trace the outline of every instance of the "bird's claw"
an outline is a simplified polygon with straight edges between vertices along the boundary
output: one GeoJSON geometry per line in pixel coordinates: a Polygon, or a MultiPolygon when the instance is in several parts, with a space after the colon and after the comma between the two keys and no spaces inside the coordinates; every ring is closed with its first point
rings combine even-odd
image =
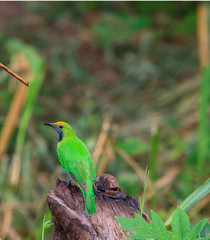
{"type": "Polygon", "coordinates": [[[68,187],[71,183],[71,179],[68,179],[67,184],[68,187]]]}
{"type": "Polygon", "coordinates": [[[101,193],[101,191],[97,189],[93,188],[95,194],[97,194],[101,193]]]}

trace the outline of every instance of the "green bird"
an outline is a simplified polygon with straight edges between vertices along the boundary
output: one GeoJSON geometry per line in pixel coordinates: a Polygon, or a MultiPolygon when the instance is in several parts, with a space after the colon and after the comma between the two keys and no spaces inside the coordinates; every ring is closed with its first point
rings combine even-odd
{"type": "Polygon", "coordinates": [[[59,121],[54,123],[45,123],[45,125],[52,126],[59,134],[59,140],[57,146],[57,150],[58,156],[62,166],[70,176],[70,180],[74,183],[76,183],[81,190],[83,195],[87,214],[96,214],[95,195],[93,189],[93,184],[96,180],[96,175],[95,170],[91,156],[90,152],[84,142],[77,137],[72,128],[68,123],[59,121]]]}

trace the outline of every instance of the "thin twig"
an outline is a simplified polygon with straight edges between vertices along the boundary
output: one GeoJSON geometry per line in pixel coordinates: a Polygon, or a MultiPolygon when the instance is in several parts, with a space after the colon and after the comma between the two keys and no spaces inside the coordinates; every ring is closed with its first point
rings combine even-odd
{"type": "Polygon", "coordinates": [[[29,86],[29,82],[25,80],[19,76],[11,70],[1,63],[0,62],[0,67],[6,71],[20,81],[27,86],[29,86]]]}

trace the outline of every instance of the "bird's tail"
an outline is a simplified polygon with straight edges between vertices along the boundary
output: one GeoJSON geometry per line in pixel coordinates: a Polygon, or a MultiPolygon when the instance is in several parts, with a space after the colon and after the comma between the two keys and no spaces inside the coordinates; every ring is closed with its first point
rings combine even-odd
{"type": "Polygon", "coordinates": [[[83,194],[85,203],[86,211],[88,215],[95,214],[96,214],[95,197],[94,193],[93,188],[92,180],[89,178],[87,178],[86,181],[87,191],[82,190],[83,194]]]}

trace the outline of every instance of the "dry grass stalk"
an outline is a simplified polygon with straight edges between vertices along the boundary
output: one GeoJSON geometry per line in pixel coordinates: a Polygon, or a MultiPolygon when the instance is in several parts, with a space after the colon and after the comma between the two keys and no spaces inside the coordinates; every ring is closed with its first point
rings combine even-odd
{"type": "Polygon", "coordinates": [[[24,104],[27,92],[27,88],[26,88],[21,84],[19,84],[14,96],[8,113],[5,119],[3,128],[2,129],[0,137],[0,161],[7,147],[12,135],[15,128],[17,126],[18,120],[24,104]]]}
{"type": "Polygon", "coordinates": [[[197,9],[197,28],[198,42],[198,46],[200,62],[200,66],[203,67],[209,64],[209,45],[208,26],[208,16],[207,7],[205,4],[201,3],[199,3],[197,9]]]}
{"type": "MultiPolygon", "coordinates": [[[[122,149],[118,147],[115,147],[115,152],[125,160],[133,169],[137,174],[139,177],[142,183],[144,183],[144,177],[145,173],[144,171],[134,159],[126,152],[122,149]]],[[[151,185],[151,181],[150,180],[148,184],[149,188],[150,188],[152,184],[151,185]]]]}
{"type": "Polygon", "coordinates": [[[104,174],[109,161],[113,161],[115,158],[114,146],[116,138],[117,132],[117,128],[113,123],[110,127],[110,132],[111,130],[110,137],[106,139],[105,145],[103,151],[103,155],[101,160],[100,163],[99,168],[98,166],[97,174],[100,175],[104,174]]]}
{"type": "Polygon", "coordinates": [[[103,152],[103,156],[99,167],[97,173],[97,175],[101,175],[105,173],[106,168],[110,159],[113,159],[114,154],[112,145],[110,140],[108,139],[105,145],[104,151],[103,152]]]}
{"type": "Polygon", "coordinates": [[[2,238],[2,239],[6,239],[5,238],[11,225],[13,216],[13,212],[11,210],[9,211],[4,211],[4,217],[1,225],[0,234],[2,238]]]}
{"type": "Polygon", "coordinates": [[[92,154],[93,161],[95,166],[97,166],[99,158],[103,151],[108,135],[108,133],[110,129],[111,124],[111,120],[107,117],[108,118],[105,118],[102,124],[101,132],[100,133],[94,150],[92,154]]]}
{"type": "MultiPolygon", "coordinates": [[[[7,147],[12,135],[14,130],[17,125],[19,118],[21,112],[25,101],[28,89],[26,88],[21,84],[19,84],[14,96],[9,110],[5,120],[4,123],[0,136],[0,162],[7,147]]],[[[27,59],[23,55],[19,54],[13,57],[11,61],[11,65],[15,71],[22,71],[24,76],[24,77],[28,78],[31,77],[31,73],[27,59]]]]}
{"type": "Polygon", "coordinates": [[[11,240],[20,240],[21,239],[19,235],[15,229],[14,227],[10,227],[9,231],[8,229],[8,233],[7,236],[8,234],[8,239],[11,240]]]}
{"type": "Polygon", "coordinates": [[[163,176],[156,181],[155,185],[155,189],[158,190],[163,188],[167,185],[174,181],[174,179],[178,176],[182,169],[181,167],[173,167],[168,170],[167,171],[163,176]]]}
{"type": "MultiPolygon", "coordinates": [[[[12,135],[18,123],[21,112],[24,105],[27,94],[28,89],[24,86],[21,84],[19,84],[16,91],[7,115],[4,122],[4,125],[1,132],[0,137],[0,161],[8,145],[12,135]]],[[[22,71],[26,77],[31,77],[31,73],[27,59],[23,56],[23,55],[19,54],[13,57],[11,61],[11,64],[16,71],[22,71]]],[[[12,210],[7,210],[9,211],[4,211],[4,213],[1,228],[1,235],[4,240],[7,235],[8,235],[8,232],[11,227],[13,217],[13,213],[12,210]]],[[[11,165],[12,169],[11,170],[11,179],[12,183],[16,184],[18,183],[17,178],[18,180],[17,173],[19,177],[19,175],[21,167],[21,162],[16,160],[14,162],[14,159],[11,165]],[[15,172],[16,177],[14,180],[14,173],[15,172]]]]}
{"type": "MultiPolygon", "coordinates": [[[[32,74],[29,63],[25,56],[21,54],[17,54],[12,58],[11,65],[16,71],[20,71],[23,72],[23,76],[26,78],[30,79],[32,78],[32,74]]],[[[14,186],[18,184],[19,180],[20,173],[21,169],[21,161],[20,156],[14,156],[11,166],[11,182],[14,186]]],[[[24,95],[24,99],[22,99],[22,104],[24,103],[27,95],[28,90],[27,88],[23,88],[25,89],[24,95]]]]}
{"type": "Polygon", "coordinates": [[[27,202],[25,203],[18,202],[14,203],[4,203],[0,205],[0,212],[4,211],[6,211],[4,212],[13,210],[18,209],[29,209],[33,210],[39,208],[39,203],[35,203],[27,202]]]}

